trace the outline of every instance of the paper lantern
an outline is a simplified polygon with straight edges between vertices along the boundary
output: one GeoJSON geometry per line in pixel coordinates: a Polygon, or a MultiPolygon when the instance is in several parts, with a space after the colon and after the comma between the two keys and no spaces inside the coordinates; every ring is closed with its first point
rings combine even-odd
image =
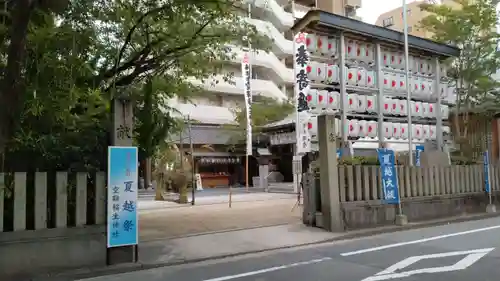
{"type": "Polygon", "coordinates": [[[307,103],[310,109],[313,109],[318,107],[318,90],[314,89],[310,89],[306,97],[307,103]]]}
{"type": "Polygon", "coordinates": [[[329,55],[329,51],[328,47],[329,43],[329,40],[327,36],[317,36],[317,45],[319,54],[325,56],[329,55]]]}
{"type": "Polygon", "coordinates": [[[338,43],[337,38],[328,38],[327,53],[329,56],[333,57],[337,56],[338,52],[338,43]]]}
{"type": "Polygon", "coordinates": [[[391,51],[390,54],[389,67],[394,68],[398,68],[397,65],[397,53],[391,51]]]}
{"type": "Polygon", "coordinates": [[[406,75],[400,74],[398,76],[398,84],[399,82],[398,90],[402,91],[406,91],[407,86],[406,83],[406,75]]]}
{"type": "Polygon", "coordinates": [[[390,63],[391,53],[390,51],[386,49],[382,49],[382,54],[383,66],[388,67],[390,67],[390,63]]]}
{"type": "Polygon", "coordinates": [[[358,137],[359,135],[359,121],[355,119],[351,119],[350,121],[349,119],[348,126],[349,136],[352,137],[358,137]]]}
{"type": "Polygon", "coordinates": [[[392,138],[393,134],[393,123],[389,122],[384,122],[383,124],[383,128],[384,138],[392,138]]]}
{"type": "Polygon", "coordinates": [[[306,39],[306,49],[312,54],[318,53],[317,52],[317,36],[314,34],[307,34],[306,39]]]}
{"type": "Polygon", "coordinates": [[[386,89],[391,89],[391,73],[385,72],[383,72],[383,88],[386,89]]]}
{"type": "Polygon", "coordinates": [[[370,43],[367,43],[365,48],[365,52],[363,57],[362,60],[368,63],[370,63],[374,62],[375,57],[374,56],[374,45],[370,43]]]}
{"type": "Polygon", "coordinates": [[[317,136],[318,131],[317,124],[317,117],[315,116],[311,116],[307,122],[307,128],[310,136],[313,137],[313,136],[317,136]]]}
{"type": "Polygon", "coordinates": [[[419,63],[419,72],[422,74],[424,74],[427,68],[427,63],[426,59],[422,58],[420,58],[419,63]]]}
{"type": "Polygon", "coordinates": [[[434,108],[434,104],[430,103],[427,105],[429,105],[428,118],[435,118],[436,116],[436,114],[434,108]]]}
{"type": "Polygon", "coordinates": [[[421,81],[419,77],[413,76],[412,76],[410,80],[411,84],[411,93],[417,95],[421,93],[421,84],[420,86],[421,81]]]}
{"type": "Polygon", "coordinates": [[[355,58],[359,61],[363,61],[366,47],[365,43],[361,42],[358,42],[357,44],[355,58]]]}
{"type": "Polygon", "coordinates": [[[338,65],[330,64],[328,64],[326,70],[326,83],[329,84],[338,83],[339,81],[339,69],[338,65]]]}
{"type": "Polygon", "coordinates": [[[321,90],[319,91],[318,92],[318,100],[317,105],[318,103],[318,108],[322,110],[326,109],[328,106],[328,91],[326,90],[321,90]]]}
{"type": "Polygon", "coordinates": [[[358,86],[366,86],[366,70],[363,68],[358,68],[357,74],[357,78],[356,83],[358,86]]]}
{"type": "Polygon", "coordinates": [[[423,102],[422,105],[422,117],[427,118],[431,117],[429,115],[429,103],[427,103],[423,102]]]}
{"type": "Polygon", "coordinates": [[[441,63],[439,64],[440,68],[440,77],[442,78],[447,77],[447,66],[445,64],[441,63]]]}
{"type": "Polygon", "coordinates": [[[394,68],[399,69],[403,69],[405,68],[404,53],[400,52],[397,52],[396,55],[396,59],[394,68]]]}
{"type": "Polygon", "coordinates": [[[429,128],[429,139],[434,140],[436,139],[436,126],[434,125],[430,125],[429,128]]]}
{"type": "Polygon", "coordinates": [[[341,120],[337,118],[335,120],[335,135],[338,137],[340,137],[342,133],[342,131],[341,120]]]}
{"type": "Polygon", "coordinates": [[[422,60],[418,57],[413,57],[412,64],[412,72],[415,73],[419,73],[420,71],[420,60],[422,60]]]}
{"type": "Polygon", "coordinates": [[[336,91],[330,91],[332,92],[328,92],[328,104],[327,108],[331,110],[339,110],[340,108],[340,93],[336,91]]]}
{"type": "Polygon", "coordinates": [[[391,107],[390,113],[393,115],[399,115],[399,106],[398,101],[400,101],[396,99],[392,99],[390,105],[390,109],[391,107]]]}
{"type": "Polygon", "coordinates": [[[451,130],[449,126],[443,126],[443,133],[444,133],[448,135],[451,133],[451,130]]]}
{"type": "Polygon", "coordinates": [[[369,95],[371,96],[366,96],[366,108],[367,112],[373,113],[378,112],[377,103],[377,97],[375,96],[373,96],[369,95]]]}
{"type": "Polygon", "coordinates": [[[358,46],[357,42],[354,40],[350,39],[345,43],[347,44],[346,49],[346,58],[349,59],[356,59],[357,46],[358,46]]]}
{"type": "Polygon", "coordinates": [[[401,137],[401,124],[399,123],[393,123],[393,132],[392,137],[396,139],[400,139],[401,137]]]}
{"type": "Polygon", "coordinates": [[[367,124],[367,137],[374,138],[378,137],[377,136],[377,133],[378,123],[375,121],[368,121],[367,124]]]}
{"type": "Polygon", "coordinates": [[[366,73],[366,86],[372,88],[376,87],[375,82],[375,72],[371,70],[368,70],[366,73]]]}
{"type": "Polygon", "coordinates": [[[347,107],[348,111],[353,112],[357,111],[358,107],[358,95],[356,94],[348,94],[347,97],[347,107]]]}
{"type": "Polygon", "coordinates": [[[434,85],[434,80],[430,79],[427,79],[427,94],[428,96],[432,96],[434,93],[435,88],[434,85]]]}
{"type": "Polygon", "coordinates": [[[356,85],[357,83],[357,81],[358,69],[353,67],[347,69],[346,82],[349,85],[356,85]]]}
{"type": "Polygon", "coordinates": [[[357,112],[367,112],[367,96],[363,95],[358,95],[358,105],[357,112]]]}
{"type": "Polygon", "coordinates": [[[326,80],[326,74],[327,64],[323,63],[313,62],[315,63],[311,63],[311,67],[312,67],[310,76],[308,78],[315,82],[322,82],[326,80]]]}
{"type": "Polygon", "coordinates": [[[429,140],[430,138],[430,126],[428,125],[422,125],[423,135],[423,139],[425,140],[429,140]]]}
{"type": "Polygon", "coordinates": [[[407,100],[398,100],[398,105],[400,109],[399,113],[401,117],[402,116],[407,116],[408,114],[407,100]]]}
{"type": "Polygon", "coordinates": [[[383,108],[383,113],[386,114],[391,114],[392,112],[392,108],[393,100],[388,98],[386,98],[384,99],[383,108]]]}
{"type": "Polygon", "coordinates": [[[422,103],[420,102],[411,101],[412,109],[411,107],[411,112],[412,116],[418,117],[422,117],[422,103]]]}
{"type": "Polygon", "coordinates": [[[412,127],[413,132],[412,135],[413,139],[422,140],[423,138],[423,130],[422,125],[418,124],[414,125],[412,125],[413,129],[412,127]]]}
{"type": "Polygon", "coordinates": [[[400,129],[400,131],[401,139],[405,139],[404,140],[408,139],[409,132],[408,131],[408,124],[406,123],[402,123],[400,129]]]}
{"type": "Polygon", "coordinates": [[[425,73],[430,75],[434,73],[434,64],[431,59],[427,58],[426,61],[426,68],[425,73]]]}
{"type": "Polygon", "coordinates": [[[390,75],[390,90],[395,91],[397,91],[399,89],[399,85],[398,74],[392,73],[390,75]]]}
{"type": "Polygon", "coordinates": [[[358,122],[359,128],[358,136],[361,137],[366,137],[368,132],[368,126],[367,121],[363,120],[361,120],[358,122]]]}

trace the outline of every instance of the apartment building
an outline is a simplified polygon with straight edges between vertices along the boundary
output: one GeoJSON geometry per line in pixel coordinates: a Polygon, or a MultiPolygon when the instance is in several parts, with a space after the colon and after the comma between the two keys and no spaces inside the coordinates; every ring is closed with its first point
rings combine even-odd
{"type": "MultiPolygon", "coordinates": [[[[423,3],[438,4],[443,4],[453,6],[457,5],[451,0],[426,0],[424,1],[414,1],[407,4],[407,15],[408,33],[411,35],[420,37],[425,38],[431,38],[433,34],[419,27],[419,22],[429,14],[418,7],[423,3]]],[[[377,18],[376,25],[381,26],[398,31],[402,32],[404,27],[403,18],[403,7],[397,8],[382,14],[377,18]]]]}

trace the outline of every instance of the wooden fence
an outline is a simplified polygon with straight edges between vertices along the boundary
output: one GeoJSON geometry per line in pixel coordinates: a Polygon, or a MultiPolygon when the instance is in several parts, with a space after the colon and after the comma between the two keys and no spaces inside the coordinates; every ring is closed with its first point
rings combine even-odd
{"type": "Polygon", "coordinates": [[[99,172],[90,174],[82,172],[77,173],[57,172],[52,173],[40,172],[33,173],[18,172],[14,173],[0,173],[0,232],[13,231],[36,230],[51,228],[66,228],[74,226],[82,226],[92,224],[105,224],[105,201],[106,197],[105,180],[105,173],[99,172]]]}
{"type": "MultiPolygon", "coordinates": [[[[396,166],[400,195],[401,198],[448,195],[454,195],[479,193],[484,191],[484,167],[480,165],[465,166],[429,167],[420,168],[420,167],[396,166]]],[[[339,166],[339,178],[340,198],[341,202],[381,200],[383,195],[382,193],[381,172],[379,166],[345,165],[347,166],[339,166]]],[[[500,166],[494,166],[491,170],[491,186],[493,190],[499,190],[499,186],[500,166]]]]}

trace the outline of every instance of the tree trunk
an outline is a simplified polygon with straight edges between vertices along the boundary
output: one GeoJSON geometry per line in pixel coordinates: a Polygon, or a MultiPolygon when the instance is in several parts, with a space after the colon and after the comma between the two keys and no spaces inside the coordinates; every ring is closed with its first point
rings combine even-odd
{"type": "Polygon", "coordinates": [[[151,183],[151,157],[149,157],[145,159],[144,172],[144,181],[145,189],[149,188],[149,187],[151,183]]]}
{"type": "Polygon", "coordinates": [[[30,18],[35,6],[30,0],[17,0],[11,13],[12,17],[12,23],[9,31],[10,43],[7,50],[7,63],[3,73],[3,78],[0,84],[0,103],[2,107],[0,111],[0,153],[4,153],[6,149],[6,145],[14,133],[18,120],[23,101],[24,78],[22,76],[22,70],[24,63],[26,52],[26,46],[27,32],[30,18]]]}

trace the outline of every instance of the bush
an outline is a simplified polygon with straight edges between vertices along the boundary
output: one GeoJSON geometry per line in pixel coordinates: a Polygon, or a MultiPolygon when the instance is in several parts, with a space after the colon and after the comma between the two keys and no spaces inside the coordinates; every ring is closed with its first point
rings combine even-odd
{"type": "Polygon", "coordinates": [[[474,165],[479,163],[479,162],[467,157],[461,156],[453,156],[452,154],[451,159],[451,164],[454,165],[474,165]]]}

